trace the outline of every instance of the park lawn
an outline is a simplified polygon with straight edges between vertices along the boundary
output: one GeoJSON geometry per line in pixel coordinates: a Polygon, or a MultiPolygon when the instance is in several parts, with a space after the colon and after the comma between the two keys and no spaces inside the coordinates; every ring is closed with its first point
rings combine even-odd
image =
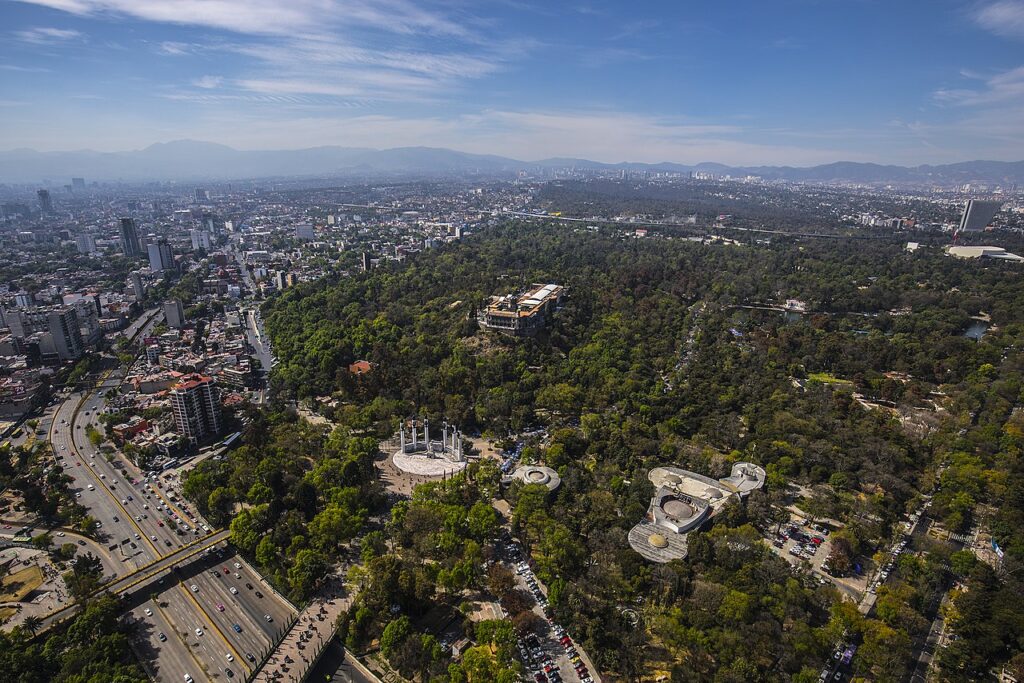
{"type": "Polygon", "coordinates": [[[853,386],[853,381],[838,378],[829,373],[823,372],[813,373],[808,375],[808,381],[815,381],[827,384],[853,386]]]}
{"type": "Polygon", "coordinates": [[[42,571],[38,566],[34,565],[0,578],[0,602],[20,601],[41,585],[44,579],[42,571]]]}

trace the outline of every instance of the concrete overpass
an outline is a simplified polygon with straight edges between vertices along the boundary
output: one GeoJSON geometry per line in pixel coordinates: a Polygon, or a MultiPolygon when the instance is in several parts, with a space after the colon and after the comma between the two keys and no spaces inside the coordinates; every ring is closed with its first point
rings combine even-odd
{"type": "MultiPolygon", "coordinates": [[[[200,539],[106,584],[94,594],[112,593],[123,596],[146,586],[151,581],[178,567],[195,559],[207,550],[227,540],[230,536],[230,530],[222,529],[200,539]]],[[[80,610],[80,604],[74,603],[42,619],[41,631],[47,630],[73,616],[80,610]]]]}

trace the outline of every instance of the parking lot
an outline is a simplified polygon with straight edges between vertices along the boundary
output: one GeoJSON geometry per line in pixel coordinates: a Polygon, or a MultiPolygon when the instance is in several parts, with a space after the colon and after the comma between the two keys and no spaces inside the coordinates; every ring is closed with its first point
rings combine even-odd
{"type": "Polygon", "coordinates": [[[546,590],[537,579],[518,546],[512,543],[506,554],[512,569],[516,572],[516,585],[534,597],[535,603],[532,610],[543,620],[540,634],[519,635],[518,644],[519,655],[525,666],[528,676],[538,683],[556,683],[569,682],[592,683],[595,679],[593,666],[586,654],[580,649],[562,626],[551,620],[546,597],[546,590]]]}

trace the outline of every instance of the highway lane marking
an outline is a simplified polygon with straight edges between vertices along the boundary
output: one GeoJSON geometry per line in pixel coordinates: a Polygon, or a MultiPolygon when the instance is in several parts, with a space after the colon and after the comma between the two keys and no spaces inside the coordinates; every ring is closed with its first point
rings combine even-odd
{"type": "Polygon", "coordinates": [[[251,670],[248,663],[227,639],[213,618],[199,602],[192,592],[184,586],[184,582],[180,582],[178,587],[190,597],[192,601],[210,623],[210,627],[220,638],[234,656],[239,665],[251,670]]]}
{"type": "MultiPolygon", "coordinates": [[[[199,670],[206,674],[206,669],[196,656],[186,639],[182,637],[181,632],[169,615],[159,604],[159,600],[155,600],[154,602],[158,611],[163,619],[170,625],[172,630],[177,638],[183,645],[185,649],[196,664],[199,670]]],[[[207,674],[207,679],[210,679],[207,674]]],[[[185,633],[188,634],[187,630],[185,633]]]]}
{"type": "MultiPolygon", "coordinates": [[[[158,568],[146,575],[138,578],[125,587],[112,591],[118,595],[122,594],[142,582],[152,578],[161,572],[169,570],[174,563],[182,560],[186,560],[208,548],[213,547],[223,541],[228,540],[225,538],[213,541],[210,537],[202,540],[209,542],[202,547],[196,548],[185,557],[179,558],[169,556],[155,560],[127,575],[123,576],[96,590],[92,595],[96,595],[109,591],[113,585],[130,578],[137,573],[145,571],[157,563],[170,560],[170,565],[158,568]]],[[[43,617],[44,623],[48,624],[43,631],[56,624],[71,615],[58,616],[66,612],[76,611],[83,606],[78,602],[73,602],[66,605],[59,610],[43,617]]]]}
{"type": "MultiPolygon", "coordinates": [[[[109,489],[102,479],[97,478],[93,472],[91,467],[87,465],[83,465],[84,468],[90,471],[90,475],[107,494],[115,504],[117,508],[121,509],[126,518],[129,522],[138,532],[140,536],[151,548],[159,559],[163,555],[157,547],[143,531],[134,518],[113,494],[109,489]]],[[[74,410],[70,424],[71,429],[73,430],[75,420],[80,409],[89,395],[88,393],[74,410]]],[[[79,458],[84,459],[75,445],[72,430],[70,441],[71,451],[79,458]]]]}

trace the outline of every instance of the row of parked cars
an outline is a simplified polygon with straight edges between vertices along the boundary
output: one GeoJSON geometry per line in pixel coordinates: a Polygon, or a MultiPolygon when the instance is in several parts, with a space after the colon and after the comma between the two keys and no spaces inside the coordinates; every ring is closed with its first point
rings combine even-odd
{"type": "MultiPolygon", "coordinates": [[[[586,665],[582,660],[571,638],[560,625],[552,621],[548,602],[528,563],[521,560],[516,564],[516,572],[521,575],[542,609],[545,619],[574,669],[581,683],[592,683],[593,680],[586,665]]],[[[520,638],[519,645],[520,653],[526,663],[534,665],[533,675],[535,683],[561,683],[562,679],[560,669],[550,654],[542,649],[536,635],[531,634],[525,638],[520,638]]],[[[518,548],[512,547],[513,552],[518,554],[518,548]]]]}

